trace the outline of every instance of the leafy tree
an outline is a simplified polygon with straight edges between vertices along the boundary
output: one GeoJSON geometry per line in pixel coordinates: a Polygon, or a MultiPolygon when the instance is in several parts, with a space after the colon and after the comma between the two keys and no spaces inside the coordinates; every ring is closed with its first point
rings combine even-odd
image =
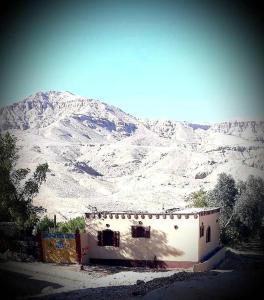
{"type": "Polygon", "coordinates": [[[241,238],[249,237],[255,233],[260,229],[264,215],[264,181],[259,177],[255,177],[251,175],[245,182],[238,182],[238,188],[239,192],[236,198],[236,202],[234,208],[234,213],[237,229],[241,238]]]}
{"type": "Polygon", "coordinates": [[[201,190],[191,193],[191,194],[186,200],[186,202],[189,204],[186,206],[191,207],[199,208],[202,207],[208,207],[209,205],[208,201],[208,197],[207,192],[202,189],[199,189],[201,190]]]}
{"type": "Polygon", "coordinates": [[[0,134],[0,217],[2,221],[11,221],[16,223],[21,230],[31,230],[38,220],[39,214],[43,211],[43,207],[37,207],[32,204],[33,198],[38,194],[40,186],[46,179],[46,174],[48,170],[48,164],[46,163],[37,166],[36,170],[31,174],[30,169],[26,168],[15,169],[18,156],[18,149],[16,145],[16,138],[7,132],[5,135],[0,134]]]}
{"type": "Polygon", "coordinates": [[[48,232],[52,229],[50,228],[54,228],[54,220],[48,218],[48,216],[44,216],[44,218],[39,221],[37,225],[37,229],[44,232],[48,232]]]}
{"type": "Polygon", "coordinates": [[[221,208],[219,219],[220,231],[221,235],[220,236],[223,243],[228,244],[232,244],[244,241],[248,238],[253,236],[260,231],[264,216],[264,181],[259,177],[249,176],[245,182],[240,181],[236,184],[233,178],[229,175],[223,173],[219,175],[217,183],[213,190],[208,193],[208,198],[210,206],[216,206],[221,208]]]}
{"type": "Polygon", "coordinates": [[[85,221],[84,217],[77,217],[73,219],[68,220],[70,221],[58,223],[58,227],[57,231],[59,232],[66,233],[72,233],[76,231],[76,229],[80,229],[78,230],[83,231],[85,228],[85,221]]]}
{"type": "Polygon", "coordinates": [[[46,216],[41,220],[40,220],[37,226],[37,228],[41,231],[53,232],[62,233],[74,233],[78,228],[81,232],[82,231],[85,229],[85,221],[84,217],[77,217],[65,222],[58,222],[57,226],[54,229],[54,221],[46,216]]]}
{"type": "Polygon", "coordinates": [[[232,176],[224,173],[218,174],[218,180],[213,190],[208,193],[208,197],[209,205],[215,207],[220,207],[221,211],[219,217],[220,233],[221,240],[225,243],[229,242],[230,240],[235,239],[236,232],[234,232],[230,223],[233,220],[234,214],[233,210],[238,192],[238,190],[236,186],[235,181],[232,176]]]}

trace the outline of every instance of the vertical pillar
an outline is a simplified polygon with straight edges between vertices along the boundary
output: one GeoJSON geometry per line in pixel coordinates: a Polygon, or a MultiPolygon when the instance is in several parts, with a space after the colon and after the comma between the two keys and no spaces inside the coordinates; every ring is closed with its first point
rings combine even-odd
{"type": "Polygon", "coordinates": [[[76,229],[75,235],[76,249],[76,255],[77,261],[80,265],[81,263],[81,241],[79,229],[76,229]]]}

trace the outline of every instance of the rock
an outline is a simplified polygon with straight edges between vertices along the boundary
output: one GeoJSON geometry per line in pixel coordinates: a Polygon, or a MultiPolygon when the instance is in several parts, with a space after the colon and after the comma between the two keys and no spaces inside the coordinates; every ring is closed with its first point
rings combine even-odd
{"type": "Polygon", "coordinates": [[[204,179],[206,176],[207,178],[208,172],[200,172],[195,175],[195,179],[204,179]]]}
{"type": "Polygon", "coordinates": [[[136,283],[136,285],[134,285],[134,289],[132,291],[132,295],[137,296],[141,295],[145,295],[147,292],[147,283],[146,285],[145,281],[141,280],[137,280],[136,283]]]}

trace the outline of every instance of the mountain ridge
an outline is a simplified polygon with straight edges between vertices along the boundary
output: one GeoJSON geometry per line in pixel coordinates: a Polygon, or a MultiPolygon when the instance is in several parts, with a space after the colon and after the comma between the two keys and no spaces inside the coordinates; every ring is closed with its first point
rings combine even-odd
{"type": "MultiPolygon", "coordinates": [[[[30,110],[34,107],[35,109],[38,108],[44,110],[50,108],[54,110],[54,105],[56,109],[70,108],[75,106],[75,109],[78,109],[89,103],[95,106],[99,104],[105,106],[110,112],[112,108],[113,109],[118,111],[132,118],[145,124],[154,123],[179,123],[186,124],[195,129],[208,129],[212,127],[216,129],[222,128],[226,133],[231,126],[240,128],[244,125],[251,126],[254,132],[256,126],[263,127],[264,121],[246,120],[245,121],[237,120],[228,121],[211,123],[205,122],[200,123],[188,121],[179,121],[167,119],[164,120],[158,119],[141,118],[141,119],[134,117],[131,115],[114,106],[98,100],[77,95],[70,92],[49,91],[47,92],[38,92],[22,100],[17,102],[0,108],[1,115],[3,115],[6,110],[16,109],[23,112],[23,111],[30,110]],[[39,106],[35,104],[39,104],[39,106]]],[[[28,127],[26,125],[20,129],[27,129],[28,127]]],[[[1,127],[1,130],[8,129],[1,127]]],[[[40,112],[38,109],[38,113],[40,112]]]]}
{"type": "Polygon", "coordinates": [[[213,187],[220,172],[231,174],[237,180],[243,180],[251,174],[264,178],[264,121],[238,121],[209,124],[197,124],[185,121],[138,119],[116,107],[97,100],[75,95],[69,92],[50,91],[36,93],[19,102],[0,109],[0,132],[9,131],[17,137],[20,149],[18,166],[34,168],[38,163],[48,162],[51,171],[34,202],[47,208],[49,214],[57,214],[63,218],[79,215],[88,210],[90,205],[95,206],[102,210],[160,210],[164,206],[168,208],[185,205],[184,199],[192,192],[201,188],[207,190],[213,187]]]}

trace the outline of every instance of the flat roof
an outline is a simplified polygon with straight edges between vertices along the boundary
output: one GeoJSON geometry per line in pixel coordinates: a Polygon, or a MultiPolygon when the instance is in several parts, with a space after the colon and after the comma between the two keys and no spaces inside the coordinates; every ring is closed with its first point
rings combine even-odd
{"type": "Polygon", "coordinates": [[[218,210],[221,208],[217,207],[209,207],[205,208],[184,208],[180,210],[175,211],[178,213],[196,213],[210,211],[214,210],[218,210]]]}
{"type": "Polygon", "coordinates": [[[85,214],[88,215],[99,215],[97,214],[104,215],[154,215],[179,215],[183,214],[187,215],[198,214],[203,215],[215,213],[220,211],[220,207],[208,207],[206,208],[193,208],[173,209],[169,209],[165,211],[156,212],[142,211],[104,211],[90,212],[85,214]]]}

